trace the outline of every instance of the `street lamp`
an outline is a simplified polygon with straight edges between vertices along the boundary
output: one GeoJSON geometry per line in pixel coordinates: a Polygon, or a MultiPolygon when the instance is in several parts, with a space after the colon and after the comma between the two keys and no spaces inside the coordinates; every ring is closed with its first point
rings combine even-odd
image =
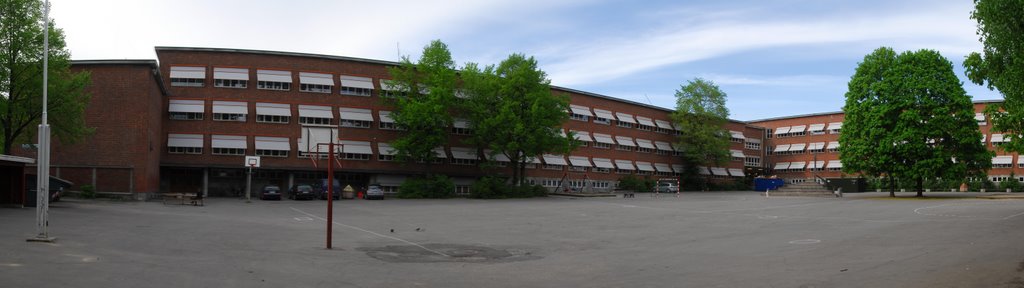
{"type": "Polygon", "coordinates": [[[48,58],[49,4],[47,0],[44,4],[44,23],[43,32],[44,36],[43,67],[42,107],[41,124],[39,125],[37,171],[36,207],[37,217],[37,236],[27,239],[30,242],[53,242],[57,239],[49,236],[48,231],[49,180],[50,148],[50,128],[48,124],[47,114],[48,58]]]}

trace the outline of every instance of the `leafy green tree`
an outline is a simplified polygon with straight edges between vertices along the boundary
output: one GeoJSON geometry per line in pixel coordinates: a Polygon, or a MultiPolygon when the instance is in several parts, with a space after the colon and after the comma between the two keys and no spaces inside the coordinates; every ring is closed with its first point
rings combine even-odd
{"type": "MultiPolygon", "coordinates": [[[[43,48],[44,35],[42,2],[37,0],[0,0],[0,129],[2,133],[3,154],[10,154],[13,145],[20,143],[32,143],[42,116],[43,48]]],[[[63,143],[73,143],[90,134],[92,129],[85,126],[83,114],[90,97],[84,90],[91,82],[89,74],[85,72],[75,73],[70,72],[70,53],[67,49],[62,29],[57,29],[51,20],[45,32],[49,34],[48,75],[48,116],[55,137],[63,143]]]]}
{"type": "Polygon", "coordinates": [[[492,65],[482,68],[473,63],[466,64],[461,74],[467,98],[461,101],[461,112],[472,124],[473,134],[469,141],[481,148],[493,149],[493,155],[502,154],[509,158],[513,166],[512,184],[521,185],[525,179],[525,168],[531,158],[538,158],[545,153],[566,153],[572,150],[577,144],[571,135],[562,136],[561,125],[569,118],[567,97],[553,95],[550,88],[550,82],[545,72],[539,69],[535,59],[521,54],[513,54],[496,66],[492,65]]]}
{"type": "Polygon", "coordinates": [[[975,0],[975,8],[970,17],[978,22],[977,31],[984,48],[981,53],[972,53],[964,61],[967,76],[973,82],[979,85],[986,85],[990,89],[998,89],[1003,95],[1005,102],[998,104],[990,104],[986,111],[993,125],[993,130],[1005,132],[1011,142],[1002,144],[1003,149],[1016,152],[1024,152],[1024,141],[1021,136],[1024,129],[1024,79],[1024,31],[1024,1],[1016,0],[975,0]],[[998,113],[1003,110],[1007,113],[998,113]]]}
{"type": "Polygon", "coordinates": [[[424,162],[424,171],[429,171],[429,165],[437,156],[434,149],[448,143],[448,128],[453,122],[449,111],[453,105],[457,78],[454,62],[446,45],[437,39],[425,46],[421,57],[417,63],[412,63],[408,57],[403,57],[400,66],[388,69],[392,79],[391,88],[402,92],[402,96],[394,97],[395,110],[391,115],[397,127],[405,131],[391,143],[396,153],[396,160],[407,162],[424,162]]]}
{"type": "MultiPolygon", "coordinates": [[[[973,104],[953,72],[951,63],[937,52],[930,50],[908,51],[897,55],[891,48],[882,47],[867,55],[851,79],[846,97],[844,128],[839,137],[844,173],[861,173],[873,176],[881,175],[914,181],[918,197],[923,196],[924,181],[931,178],[958,179],[981,173],[991,167],[991,153],[980,143],[981,135],[973,118],[973,104]]],[[[891,189],[890,196],[895,196],[891,189]]]]}
{"type": "Polygon", "coordinates": [[[695,78],[676,91],[677,105],[676,110],[671,116],[682,133],[677,142],[678,146],[682,151],[682,158],[686,171],[685,176],[689,178],[697,177],[697,166],[715,166],[720,165],[731,159],[729,152],[730,136],[723,127],[728,121],[729,112],[725,105],[727,95],[716,85],[711,81],[700,78],[695,78]]]}

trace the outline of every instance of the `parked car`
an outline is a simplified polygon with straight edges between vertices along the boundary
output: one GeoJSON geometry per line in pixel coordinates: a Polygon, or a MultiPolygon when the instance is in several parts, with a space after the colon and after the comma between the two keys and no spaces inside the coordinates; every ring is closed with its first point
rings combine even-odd
{"type": "Polygon", "coordinates": [[[657,187],[657,191],[660,193],[676,193],[679,191],[679,187],[675,183],[667,182],[660,182],[657,187]]]}
{"type": "MultiPolygon", "coordinates": [[[[320,183],[316,189],[317,198],[322,200],[326,200],[328,195],[327,179],[321,179],[320,183]]],[[[332,196],[333,200],[338,200],[342,192],[342,187],[341,189],[340,183],[338,179],[334,179],[333,192],[332,196]]]]}
{"type": "Polygon", "coordinates": [[[316,195],[312,185],[301,184],[300,185],[296,185],[292,187],[289,191],[288,199],[296,200],[311,200],[315,199],[316,195]]]}
{"type": "Polygon", "coordinates": [[[273,185],[267,185],[263,187],[263,188],[260,194],[260,200],[281,200],[282,196],[281,190],[279,186],[273,185]]]}
{"type": "Polygon", "coordinates": [[[364,195],[365,199],[374,199],[383,200],[384,198],[384,192],[380,185],[378,184],[373,184],[369,185],[364,195]]]}

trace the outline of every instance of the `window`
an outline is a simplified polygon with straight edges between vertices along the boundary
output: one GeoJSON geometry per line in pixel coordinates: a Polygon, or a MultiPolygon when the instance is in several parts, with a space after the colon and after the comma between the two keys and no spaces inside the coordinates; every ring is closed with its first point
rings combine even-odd
{"type": "Polygon", "coordinates": [[[378,157],[378,161],[383,161],[387,162],[391,161],[395,161],[395,156],[393,155],[387,155],[379,154],[378,157]]]}
{"type": "Polygon", "coordinates": [[[300,115],[299,119],[299,123],[301,124],[314,125],[331,125],[332,119],[330,118],[308,117],[301,117],[300,115]]]}
{"type": "Polygon", "coordinates": [[[611,144],[599,142],[592,143],[594,148],[603,149],[611,149],[611,144]]]}
{"type": "Polygon", "coordinates": [[[761,158],[756,156],[748,156],[744,157],[744,166],[747,167],[760,167],[761,165],[761,158]]]}
{"type": "Polygon", "coordinates": [[[470,124],[467,120],[463,119],[453,119],[452,133],[456,135],[472,135],[472,129],[470,129],[470,124]]]}
{"type": "Polygon", "coordinates": [[[765,132],[765,138],[768,139],[772,139],[773,133],[773,129],[766,129],[765,132]]]}
{"type": "Polygon", "coordinates": [[[339,80],[341,85],[338,92],[343,95],[360,96],[371,96],[374,89],[373,83],[371,78],[351,76],[341,75],[339,80]]]}
{"type": "Polygon", "coordinates": [[[563,165],[549,164],[544,164],[543,167],[543,169],[548,170],[560,170],[558,171],[564,170],[564,166],[563,165]]]}
{"type": "Polygon", "coordinates": [[[219,101],[213,101],[213,120],[218,121],[234,121],[245,122],[247,117],[248,109],[248,102],[219,101]]]}
{"type": "Polygon", "coordinates": [[[240,88],[242,89],[247,88],[247,84],[249,79],[248,69],[236,68],[226,68],[214,67],[214,77],[215,83],[214,87],[225,88],[240,88]]]}
{"type": "Polygon", "coordinates": [[[265,115],[257,115],[257,117],[256,121],[259,123],[273,123],[286,124],[290,122],[290,117],[288,116],[265,115]]]}
{"type": "Polygon", "coordinates": [[[617,125],[618,127],[627,128],[632,128],[632,123],[620,121],[617,121],[617,125]]]}
{"type": "Polygon", "coordinates": [[[396,151],[388,143],[378,142],[378,161],[395,161],[395,157],[396,151]]]}
{"type": "Polygon", "coordinates": [[[987,117],[983,114],[985,113],[975,113],[975,119],[977,123],[979,126],[983,126],[987,125],[986,118],[987,117]]]}
{"type": "Polygon", "coordinates": [[[342,153],[342,159],[347,160],[369,160],[371,155],[372,154],[366,154],[346,153],[342,153]]]}
{"type": "Polygon", "coordinates": [[[257,70],[257,89],[272,90],[289,91],[292,83],[292,76],[290,71],[266,70],[257,70]]]}
{"type": "Polygon", "coordinates": [[[168,149],[168,153],[171,154],[202,154],[202,149],[204,148],[198,147],[170,147],[169,145],[168,149]]]}
{"type": "Polygon", "coordinates": [[[842,122],[831,122],[833,123],[829,123],[827,129],[829,134],[838,134],[841,132],[842,122]]]}
{"type": "Polygon", "coordinates": [[[450,164],[457,165],[465,165],[469,166],[477,164],[477,160],[472,159],[468,159],[452,158],[450,164]]]}
{"type": "Polygon", "coordinates": [[[236,148],[219,148],[216,147],[212,148],[212,154],[215,155],[245,155],[246,153],[245,154],[246,149],[236,148]]]}
{"type": "Polygon", "coordinates": [[[673,129],[669,122],[664,120],[654,120],[656,125],[656,131],[657,133],[666,134],[671,134],[673,131],[673,129]]]}
{"type": "Polygon", "coordinates": [[[634,151],[634,147],[636,147],[636,145],[631,137],[620,136],[616,136],[616,141],[618,145],[616,146],[616,150],[625,151],[634,151]]]}
{"type": "Polygon", "coordinates": [[[333,115],[331,107],[325,106],[299,105],[299,123],[305,125],[332,125],[333,115]]]}
{"type": "Polygon", "coordinates": [[[456,165],[475,165],[478,163],[477,158],[478,160],[477,150],[472,148],[456,147],[450,148],[452,156],[451,164],[456,165]]]}
{"type": "Polygon", "coordinates": [[[838,153],[839,151],[839,142],[837,141],[833,141],[828,143],[827,148],[826,148],[829,153],[838,153]]]}
{"type": "Polygon", "coordinates": [[[257,149],[255,154],[258,156],[275,157],[288,157],[289,153],[289,151],[279,150],[265,150],[257,149]]]}
{"type": "Polygon", "coordinates": [[[617,145],[616,148],[616,150],[625,151],[633,151],[633,147],[624,145],[617,145]]]}
{"type": "Polygon", "coordinates": [[[1011,168],[1013,167],[1012,162],[1013,164],[1013,156],[1011,155],[1003,155],[992,158],[991,164],[992,162],[992,168],[1011,168]]]}
{"type": "Polygon", "coordinates": [[[383,122],[383,121],[379,123],[379,129],[386,130],[398,130],[394,122],[383,122]]]}
{"type": "Polygon", "coordinates": [[[394,98],[403,97],[407,96],[407,92],[403,91],[401,87],[391,80],[383,79],[379,79],[380,85],[382,90],[380,93],[380,97],[385,98],[394,98]]]}
{"type": "Polygon", "coordinates": [[[652,131],[654,128],[655,124],[651,118],[650,118],[638,116],[636,118],[637,123],[637,127],[639,130],[646,131],[652,131]]]}
{"type": "Polygon", "coordinates": [[[745,161],[745,156],[742,151],[738,150],[730,150],[730,154],[732,158],[732,161],[745,161]]]}
{"type": "Polygon", "coordinates": [[[339,108],[340,125],[341,127],[364,128],[371,128],[373,121],[372,111],[368,109],[344,108],[339,108]]]}
{"type": "Polygon", "coordinates": [[[470,194],[470,190],[471,186],[465,185],[456,185],[455,195],[465,196],[470,194]]]}
{"type": "Polygon", "coordinates": [[[541,185],[545,187],[559,187],[561,182],[560,180],[547,179],[543,179],[541,185]]]}
{"type": "Polygon", "coordinates": [[[794,126],[790,127],[789,136],[793,137],[800,136],[805,136],[806,134],[806,125],[796,125],[798,126],[794,126]]]}
{"type": "Polygon", "coordinates": [[[576,105],[570,105],[570,118],[574,120],[588,122],[593,115],[591,112],[589,107],[576,105]]]}
{"type": "Polygon", "coordinates": [[[170,66],[170,78],[171,86],[186,87],[203,87],[206,76],[206,68],[198,66],[170,66]]]}
{"type": "Polygon", "coordinates": [[[384,130],[401,130],[397,126],[392,118],[390,117],[391,111],[379,111],[378,115],[380,120],[378,128],[384,130]]]}
{"type": "Polygon", "coordinates": [[[809,128],[810,134],[813,135],[824,135],[825,133],[825,125],[827,124],[821,123],[819,124],[811,124],[809,128]]]}
{"type": "Polygon", "coordinates": [[[814,143],[810,143],[810,144],[807,149],[808,152],[813,154],[816,153],[821,153],[825,152],[826,143],[824,142],[816,142],[814,143]]]}
{"type": "Polygon", "coordinates": [[[289,138],[283,137],[269,137],[257,136],[255,139],[255,153],[257,156],[278,157],[288,157],[291,149],[289,138]]]}
{"type": "Polygon", "coordinates": [[[299,73],[300,81],[300,91],[304,92],[325,93],[331,93],[332,86],[334,85],[332,77],[330,74],[301,72],[299,73]]]}
{"type": "Polygon", "coordinates": [[[171,120],[204,120],[205,102],[202,100],[185,100],[171,99],[169,102],[169,116],[171,120]]]}
{"type": "Polygon", "coordinates": [[[598,109],[594,108],[593,111],[595,116],[593,122],[598,124],[609,125],[611,124],[611,122],[614,118],[614,116],[610,111],[598,109]]]}
{"type": "Polygon", "coordinates": [[[212,135],[212,139],[211,143],[212,149],[211,151],[213,155],[246,155],[247,145],[247,136],[225,135],[212,135]]]}
{"type": "Polygon", "coordinates": [[[168,140],[167,145],[169,154],[202,154],[204,143],[204,135],[198,134],[168,134],[168,140]]]}
{"type": "Polygon", "coordinates": [[[747,138],[744,144],[745,149],[754,150],[760,150],[761,148],[761,144],[760,140],[756,139],[749,138],[748,140],[747,138]]]}
{"type": "Polygon", "coordinates": [[[745,137],[742,132],[738,131],[733,131],[731,130],[729,131],[730,135],[730,141],[734,143],[744,143],[746,138],[745,137]]]}

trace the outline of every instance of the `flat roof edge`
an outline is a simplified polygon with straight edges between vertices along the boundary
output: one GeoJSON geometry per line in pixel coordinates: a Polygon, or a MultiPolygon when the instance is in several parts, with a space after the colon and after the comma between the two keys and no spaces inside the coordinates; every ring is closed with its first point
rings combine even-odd
{"type": "Polygon", "coordinates": [[[35,163],[35,159],[24,157],[9,155],[4,154],[0,154],[0,161],[4,161],[17,162],[22,163],[31,164],[35,163]]]}
{"type": "Polygon", "coordinates": [[[362,62],[394,66],[400,65],[399,62],[352,57],[339,56],[333,55],[306,53],[263,50],[247,49],[225,48],[197,47],[186,47],[164,46],[156,46],[155,49],[157,52],[164,51],[180,51],[203,52],[241,53],[252,54],[258,54],[284,56],[301,57],[340,60],[362,62]]]}
{"type": "Polygon", "coordinates": [[[72,60],[70,65],[146,65],[154,67],[158,66],[157,65],[157,61],[152,59],[89,59],[87,60],[72,60]]]}

